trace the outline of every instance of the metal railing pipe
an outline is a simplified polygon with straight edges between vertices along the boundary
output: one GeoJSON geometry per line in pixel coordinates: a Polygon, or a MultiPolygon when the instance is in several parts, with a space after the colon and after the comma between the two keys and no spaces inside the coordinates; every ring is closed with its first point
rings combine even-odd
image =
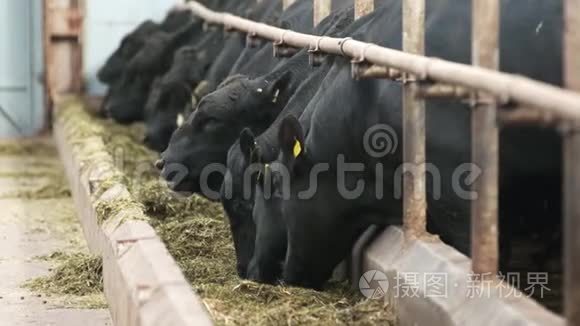
{"type": "MultiPolygon", "coordinates": [[[[471,255],[473,272],[484,277],[495,277],[498,271],[499,251],[498,224],[499,184],[499,129],[497,123],[497,111],[496,98],[485,94],[481,94],[474,99],[472,114],[472,131],[471,135],[472,149],[472,163],[481,169],[482,173],[473,183],[473,189],[477,195],[476,199],[471,202],[471,255]]],[[[472,63],[477,66],[495,70],[499,68],[499,34],[500,0],[472,0],[472,63]]]]}
{"type": "Polygon", "coordinates": [[[318,36],[294,32],[252,21],[226,13],[213,12],[197,2],[189,2],[187,5],[196,15],[209,22],[228,26],[244,32],[255,32],[257,36],[272,41],[282,40],[290,46],[302,48],[318,44],[320,51],[330,54],[343,55],[350,57],[356,57],[364,51],[366,60],[371,63],[389,67],[421,77],[444,83],[461,86],[491,94],[503,101],[512,100],[526,107],[533,107],[552,112],[567,118],[580,120],[580,94],[521,76],[504,73],[479,67],[411,54],[396,50],[382,47],[355,40],[326,37],[322,39],[318,36]]]}
{"type": "MultiPolygon", "coordinates": [[[[564,156],[563,160],[564,206],[564,233],[564,312],[569,326],[580,326],[580,282],[578,278],[580,271],[580,201],[578,197],[580,193],[580,124],[573,120],[563,127],[563,146],[564,156]]],[[[575,91],[580,91],[580,0],[565,0],[564,57],[564,77],[566,86],[575,91]]]]}
{"type": "MultiPolygon", "coordinates": [[[[402,77],[404,82],[403,95],[403,160],[404,164],[403,185],[403,219],[406,235],[413,237],[423,235],[426,231],[426,215],[427,209],[426,186],[426,157],[425,146],[426,138],[425,133],[426,129],[425,116],[425,100],[417,96],[419,81],[416,76],[406,74],[402,77]]],[[[406,52],[421,55],[425,54],[425,0],[403,0],[403,50],[406,52]]]]}

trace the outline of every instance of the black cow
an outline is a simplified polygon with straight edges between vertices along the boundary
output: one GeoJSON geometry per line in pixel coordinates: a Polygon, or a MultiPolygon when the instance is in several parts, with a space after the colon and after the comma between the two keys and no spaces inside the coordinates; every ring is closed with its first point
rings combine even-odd
{"type": "MultiPolygon", "coordinates": [[[[334,267],[343,259],[360,233],[371,224],[389,225],[399,223],[402,211],[399,191],[401,187],[400,171],[402,159],[400,146],[373,148],[369,131],[383,131],[384,140],[401,141],[401,86],[393,82],[378,80],[355,81],[351,79],[348,62],[337,59],[335,65],[342,65],[333,85],[318,102],[310,119],[298,120],[289,116],[282,122],[278,137],[280,156],[271,166],[264,166],[262,175],[271,176],[273,201],[260,195],[261,182],[256,193],[255,214],[261,215],[272,224],[283,222],[287,229],[288,243],[283,278],[286,283],[319,289],[330,276],[334,267]],[[364,170],[345,170],[345,162],[363,163],[364,170]],[[316,190],[312,195],[310,177],[314,170],[317,183],[316,190]],[[361,182],[365,185],[360,194],[352,194],[361,182]],[[285,179],[284,170],[289,171],[290,177],[285,179]],[[375,191],[380,185],[383,193],[375,191]]],[[[427,154],[431,175],[427,186],[429,230],[440,234],[443,240],[465,253],[469,252],[469,220],[471,199],[461,186],[462,165],[470,161],[470,111],[459,104],[442,101],[428,103],[427,116],[427,154]],[[459,177],[459,183],[454,184],[455,177],[459,177]]],[[[561,3],[536,0],[524,4],[507,0],[502,2],[502,11],[508,15],[502,21],[502,37],[501,67],[504,71],[523,74],[558,85],[561,81],[560,66],[561,3]]],[[[528,192],[517,185],[515,175],[531,178],[538,175],[559,176],[558,139],[548,133],[534,129],[521,134],[508,131],[502,134],[501,186],[528,192]],[[537,148],[543,148],[542,156],[537,155],[537,148]]],[[[427,1],[428,16],[426,28],[427,54],[467,64],[470,57],[470,3],[444,0],[427,1]]],[[[374,21],[358,33],[355,38],[393,48],[401,47],[401,5],[399,0],[386,2],[372,14],[374,21]]],[[[508,203],[508,205],[525,205],[525,203],[508,203]]]]}
{"type": "Polygon", "coordinates": [[[188,22],[176,31],[172,32],[159,32],[150,36],[142,48],[130,61],[127,68],[128,72],[132,74],[145,74],[158,75],[163,73],[169,69],[171,65],[173,56],[176,50],[183,46],[197,41],[201,37],[203,37],[202,28],[202,21],[196,18],[188,22]]]}
{"type": "MultiPolygon", "coordinates": [[[[105,114],[120,123],[130,123],[144,119],[144,108],[153,80],[171,66],[172,58],[166,58],[168,48],[176,49],[186,43],[188,39],[201,32],[201,25],[200,20],[191,18],[186,24],[176,31],[172,32],[159,31],[148,38],[137,54],[131,58],[123,72],[121,77],[110,86],[103,105],[105,114]]],[[[184,23],[185,19],[175,16],[175,18],[184,23]]]]}
{"type": "MultiPolygon", "coordinates": [[[[200,180],[203,169],[212,164],[218,164],[225,169],[227,152],[243,128],[251,126],[256,133],[262,133],[274,120],[295,90],[306,78],[311,70],[308,64],[307,52],[304,50],[292,58],[282,62],[270,73],[257,78],[250,78],[238,75],[230,77],[214,92],[204,97],[186,123],[174,133],[167,149],[163,154],[159,166],[164,167],[162,175],[171,181],[170,187],[178,191],[200,192],[200,180]],[[177,176],[174,169],[186,167],[187,172],[179,182],[174,180],[177,176]]],[[[209,177],[209,188],[217,194],[222,186],[223,174],[215,173],[209,177]]],[[[311,24],[311,20],[292,20],[301,26],[311,24]]],[[[274,61],[270,53],[268,60],[274,61]]],[[[259,63],[265,66],[267,60],[259,63]]]]}
{"type": "MultiPolygon", "coordinates": [[[[190,189],[183,184],[174,184],[175,188],[182,191],[199,191],[199,173],[207,164],[216,163],[225,163],[227,151],[237,138],[244,127],[256,122],[256,128],[262,131],[266,129],[281,110],[303,77],[307,75],[309,70],[306,53],[302,51],[301,55],[297,55],[288,62],[282,62],[272,72],[256,78],[252,78],[238,74],[228,77],[217,90],[204,97],[184,125],[175,132],[167,150],[162,155],[165,162],[185,164],[189,169],[188,179],[197,185],[190,189]],[[221,137],[216,135],[216,129],[206,127],[205,123],[229,135],[233,130],[233,136],[221,137]],[[218,160],[202,154],[206,152],[219,154],[218,160]],[[268,109],[259,110],[263,107],[268,109]]],[[[297,27],[312,26],[311,15],[304,15],[304,11],[296,11],[297,17],[293,17],[285,13],[284,18],[293,20],[297,27]]],[[[271,56],[256,65],[272,65],[277,60],[271,56]]],[[[221,187],[221,178],[211,188],[218,191],[221,187]]],[[[306,4],[307,0],[301,0],[294,4],[306,4]]],[[[312,7],[310,2],[310,12],[312,7]]]]}
{"type": "MultiPolygon", "coordinates": [[[[192,113],[187,108],[192,106],[193,98],[193,90],[208,73],[212,73],[212,80],[226,76],[236,57],[240,52],[238,32],[230,34],[226,41],[222,31],[218,29],[210,31],[194,46],[185,47],[177,51],[172,66],[158,85],[162,90],[152,90],[150,96],[157,92],[156,97],[148,101],[146,124],[147,128],[146,132],[145,143],[148,147],[160,152],[166,148],[170,138],[177,125],[176,121],[182,118],[184,114],[192,113]],[[224,76],[219,75],[225,71],[224,76]]],[[[240,6],[237,11],[250,10],[258,20],[263,12],[271,13],[270,7],[280,7],[282,5],[276,6],[276,1],[271,4],[267,2],[261,2],[249,8],[240,6]]]]}
{"type": "MultiPolygon", "coordinates": [[[[197,108],[188,119],[172,136],[168,148],[162,155],[163,160],[168,165],[162,170],[162,175],[169,180],[173,179],[171,165],[177,163],[184,164],[189,169],[186,179],[169,184],[173,190],[198,192],[202,190],[199,183],[202,172],[206,166],[216,163],[225,165],[226,153],[237,137],[242,128],[249,125],[254,125],[256,129],[262,131],[266,129],[282,109],[285,102],[290,95],[291,87],[294,76],[288,69],[276,71],[262,78],[252,79],[239,75],[228,77],[222,86],[202,99],[197,108]]],[[[210,190],[219,191],[223,177],[213,173],[209,183],[210,190]]]]}
{"type": "Polygon", "coordinates": [[[177,119],[179,115],[184,115],[187,104],[191,101],[191,94],[194,88],[204,76],[212,59],[220,49],[223,43],[218,32],[215,37],[204,41],[200,49],[199,45],[182,47],[175,54],[171,68],[160,79],[156,86],[152,87],[149,97],[153,97],[153,93],[158,93],[155,97],[148,100],[147,114],[145,118],[146,128],[145,144],[152,149],[160,152],[165,149],[173,132],[177,127],[177,119]]]}
{"type": "MultiPolygon", "coordinates": [[[[207,58],[204,62],[197,63],[193,66],[198,67],[201,72],[207,70],[207,63],[211,55],[220,49],[223,43],[221,28],[215,25],[204,25],[202,20],[189,14],[189,18],[177,16],[173,19],[180,21],[174,24],[175,30],[167,32],[161,31],[150,36],[141,49],[128,63],[123,81],[139,78],[146,87],[141,88],[147,91],[136,94],[128,94],[134,87],[125,83],[115,83],[116,90],[111,90],[104,107],[107,113],[118,122],[127,123],[141,120],[145,117],[144,110],[151,84],[156,77],[164,74],[171,68],[176,51],[183,46],[193,45],[206,51],[207,58]],[[128,103],[124,98],[120,98],[123,94],[135,100],[128,103]],[[127,108],[129,104],[133,105],[127,108]]],[[[226,1],[217,2],[214,6],[213,10],[228,10],[236,13],[247,8],[250,0],[236,2],[226,1]]]]}
{"type": "MultiPolygon", "coordinates": [[[[239,260],[248,262],[248,257],[253,257],[248,267],[247,276],[252,279],[264,282],[274,282],[280,273],[280,266],[285,254],[285,229],[277,229],[266,226],[270,221],[259,218],[255,224],[252,218],[253,200],[252,193],[248,192],[247,168],[253,163],[266,163],[274,160],[278,157],[277,146],[277,130],[283,118],[289,114],[300,115],[317,92],[322,93],[319,89],[322,81],[326,79],[324,87],[331,87],[335,72],[328,73],[334,60],[334,56],[328,56],[321,67],[316,70],[302,83],[276,120],[263,134],[256,138],[250,129],[244,129],[238,143],[234,144],[228,154],[227,165],[228,169],[222,191],[221,200],[230,222],[239,260]],[[264,242],[269,242],[273,245],[259,245],[264,242]]],[[[317,31],[333,37],[341,37],[343,29],[348,28],[343,35],[349,35],[351,30],[355,30],[362,20],[350,26],[353,20],[353,10],[351,8],[333,14],[321,24],[317,31]]],[[[240,268],[247,266],[239,262],[240,268]]]]}

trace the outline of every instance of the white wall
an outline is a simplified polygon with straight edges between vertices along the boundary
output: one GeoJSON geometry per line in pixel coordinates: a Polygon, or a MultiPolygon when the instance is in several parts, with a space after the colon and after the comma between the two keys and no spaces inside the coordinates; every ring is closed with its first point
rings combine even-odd
{"type": "Polygon", "coordinates": [[[113,52],[120,42],[123,36],[144,20],[149,19],[153,19],[159,21],[164,17],[173,4],[183,1],[175,0],[86,0],[86,8],[84,44],[84,72],[88,94],[101,95],[105,92],[105,87],[97,81],[96,74],[98,70],[110,54],[113,52]]]}

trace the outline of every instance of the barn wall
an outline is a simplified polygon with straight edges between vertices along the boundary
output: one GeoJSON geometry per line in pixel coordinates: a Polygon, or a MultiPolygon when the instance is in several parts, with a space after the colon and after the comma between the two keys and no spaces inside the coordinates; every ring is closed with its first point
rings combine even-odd
{"type": "Polygon", "coordinates": [[[106,88],[97,80],[96,75],[97,71],[107,58],[119,44],[123,36],[144,20],[148,19],[161,20],[172,5],[181,1],[175,0],[150,0],[146,1],[138,0],[86,0],[85,7],[84,61],[84,65],[83,69],[88,93],[92,95],[102,95],[106,88]]]}

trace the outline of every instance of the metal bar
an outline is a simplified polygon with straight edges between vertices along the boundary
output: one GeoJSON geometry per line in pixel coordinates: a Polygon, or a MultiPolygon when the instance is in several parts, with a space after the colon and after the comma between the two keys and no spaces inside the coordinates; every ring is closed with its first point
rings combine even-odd
{"type": "Polygon", "coordinates": [[[351,66],[352,78],[356,80],[374,78],[397,80],[401,78],[402,74],[398,70],[387,67],[375,65],[371,65],[366,62],[352,62],[351,66]]]}
{"type": "Polygon", "coordinates": [[[580,325],[580,282],[577,277],[580,275],[580,239],[579,235],[580,229],[580,205],[578,199],[580,192],[580,172],[578,168],[578,162],[580,162],[580,132],[579,123],[571,124],[571,128],[563,135],[564,163],[564,228],[564,266],[565,270],[564,281],[564,301],[564,312],[569,326],[576,326],[580,325]]]}
{"type": "MultiPolygon", "coordinates": [[[[426,198],[425,131],[425,101],[417,97],[419,81],[403,77],[404,81],[403,98],[403,160],[404,164],[403,185],[403,221],[406,234],[412,237],[423,235],[426,231],[426,218],[427,202],[426,198]]],[[[425,54],[425,0],[403,0],[403,51],[420,55],[425,54]]]]}
{"type": "MultiPolygon", "coordinates": [[[[565,270],[564,281],[564,312],[569,326],[580,326],[580,281],[578,277],[580,273],[580,219],[580,203],[578,199],[580,192],[580,170],[577,165],[580,160],[580,121],[573,121],[568,131],[563,136],[564,164],[564,187],[563,191],[564,197],[564,266],[565,270]]],[[[580,0],[565,0],[564,59],[564,77],[566,86],[575,91],[580,91],[580,14],[580,0]]]]}
{"type": "Polygon", "coordinates": [[[325,53],[355,57],[364,50],[366,60],[371,63],[390,67],[435,81],[456,85],[485,92],[505,100],[511,100],[526,107],[534,107],[555,113],[564,117],[580,119],[580,94],[524,77],[448,61],[411,54],[358,41],[326,37],[320,40],[318,36],[299,33],[255,22],[225,13],[213,12],[197,2],[193,1],[188,3],[189,8],[198,16],[210,22],[230,26],[244,32],[255,32],[259,37],[273,41],[281,40],[283,34],[285,43],[293,47],[304,48],[318,42],[320,50],[325,53]]]}
{"type": "MultiPolygon", "coordinates": [[[[473,187],[478,197],[471,205],[471,250],[472,266],[474,273],[483,277],[495,277],[498,270],[498,169],[499,162],[498,158],[499,136],[497,124],[495,97],[481,93],[476,100],[475,108],[472,112],[472,163],[482,169],[482,175],[474,181],[473,187]]],[[[472,36],[472,60],[474,65],[494,70],[499,68],[499,21],[500,13],[499,0],[472,0],[472,19],[473,23],[472,36]]]]}
{"type": "Polygon", "coordinates": [[[535,109],[529,108],[517,108],[515,109],[502,109],[497,112],[497,120],[500,127],[511,126],[531,126],[554,127],[558,127],[562,120],[553,114],[535,109]]]}
{"type": "Polygon", "coordinates": [[[355,19],[357,19],[370,13],[375,10],[374,9],[374,0],[355,0],[355,19]]]}
{"type": "Polygon", "coordinates": [[[436,83],[432,84],[419,85],[418,89],[417,96],[423,98],[449,98],[464,99],[469,98],[473,92],[463,87],[460,87],[447,84],[436,83]]]}
{"type": "Polygon", "coordinates": [[[292,5],[295,1],[296,0],[283,0],[283,9],[286,9],[292,5]]]}
{"type": "Polygon", "coordinates": [[[321,21],[329,15],[331,11],[331,0],[313,0],[314,20],[314,26],[318,25],[321,21]]]}

